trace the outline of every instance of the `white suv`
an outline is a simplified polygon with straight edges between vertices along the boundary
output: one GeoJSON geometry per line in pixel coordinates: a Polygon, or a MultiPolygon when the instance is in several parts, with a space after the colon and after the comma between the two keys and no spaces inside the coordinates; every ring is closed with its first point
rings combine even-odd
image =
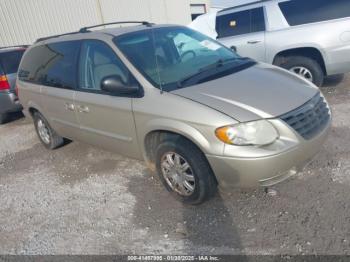
{"type": "MultiPolygon", "coordinates": [[[[216,30],[215,34],[220,42],[235,50],[242,56],[250,57],[256,60],[280,66],[296,73],[311,81],[321,87],[325,76],[350,72],[350,1],[346,0],[265,0],[224,9],[216,13],[216,19],[211,19],[208,14],[208,21],[217,25],[210,25],[216,30]]],[[[192,25],[196,29],[203,32],[203,24],[196,22],[192,25]]],[[[200,18],[203,22],[205,19],[200,18]]]]}

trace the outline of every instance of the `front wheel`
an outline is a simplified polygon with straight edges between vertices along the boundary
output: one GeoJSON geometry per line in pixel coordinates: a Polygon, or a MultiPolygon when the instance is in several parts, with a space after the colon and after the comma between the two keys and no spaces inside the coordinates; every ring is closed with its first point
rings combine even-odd
{"type": "Polygon", "coordinates": [[[320,65],[317,61],[313,59],[308,57],[298,56],[289,56],[291,57],[287,57],[284,63],[280,65],[281,67],[286,69],[304,78],[309,81],[314,83],[316,86],[321,87],[324,81],[324,77],[325,77],[324,73],[320,65]]]}
{"type": "Polygon", "coordinates": [[[217,188],[217,183],[211,168],[202,152],[194,145],[190,142],[180,137],[175,137],[160,143],[157,149],[156,160],[157,171],[161,180],[168,191],[172,192],[175,197],[181,201],[188,204],[200,204],[214,195],[217,188]]]}

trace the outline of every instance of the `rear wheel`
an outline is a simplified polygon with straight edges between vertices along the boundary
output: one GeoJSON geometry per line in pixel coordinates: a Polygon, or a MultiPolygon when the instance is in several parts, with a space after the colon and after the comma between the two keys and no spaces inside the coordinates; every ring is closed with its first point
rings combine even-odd
{"type": "Polygon", "coordinates": [[[311,58],[302,56],[290,56],[285,58],[285,60],[282,64],[278,65],[302,77],[320,87],[321,87],[324,81],[324,77],[325,77],[324,73],[319,63],[315,60],[311,58]]]}
{"type": "Polygon", "coordinates": [[[64,139],[57,134],[50,126],[47,121],[43,116],[43,115],[38,112],[37,112],[35,113],[34,114],[34,123],[37,134],[40,140],[45,147],[52,150],[57,148],[63,145],[64,143],[64,139]]]}
{"type": "Polygon", "coordinates": [[[156,156],[156,161],[157,171],[161,180],[168,191],[172,192],[175,197],[181,201],[188,204],[200,204],[214,195],[217,189],[217,183],[211,168],[202,152],[194,145],[190,142],[180,137],[175,136],[162,142],[158,146],[156,156]]]}

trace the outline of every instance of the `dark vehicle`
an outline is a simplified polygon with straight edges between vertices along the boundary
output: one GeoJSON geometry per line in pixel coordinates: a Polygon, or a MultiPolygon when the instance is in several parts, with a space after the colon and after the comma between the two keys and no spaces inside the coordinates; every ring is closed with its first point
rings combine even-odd
{"type": "Polygon", "coordinates": [[[22,110],[22,107],[19,102],[18,97],[16,93],[16,81],[17,71],[22,57],[27,47],[28,46],[16,46],[12,47],[0,47],[0,125],[6,122],[10,113],[18,112],[22,110]]]}

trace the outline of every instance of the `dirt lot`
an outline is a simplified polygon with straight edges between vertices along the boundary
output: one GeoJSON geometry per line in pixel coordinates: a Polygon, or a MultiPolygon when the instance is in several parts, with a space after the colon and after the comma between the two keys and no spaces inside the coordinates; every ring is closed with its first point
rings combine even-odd
{"type": "Polygon", "coordinates": [[[278,192],[277,196],[266,195],[261,189],[253,191],[235,191],[230,194],[222,193],[204,205],[197,207],[184,206],[176,201],[167,193],[156,179],[151,177],[143,163],[79,143],[74,142],[56,151],[47,151],[38,141],[31,120],[19,119],[0,127],[0,254],[184,254],[350,254],[350,116],[350,74],[343,81],[336,79],[329,80],[323,91],[328,98],[334,114],[333,131],[324,149],[305,171],[293,179],[274,187],[278,192]]]}

